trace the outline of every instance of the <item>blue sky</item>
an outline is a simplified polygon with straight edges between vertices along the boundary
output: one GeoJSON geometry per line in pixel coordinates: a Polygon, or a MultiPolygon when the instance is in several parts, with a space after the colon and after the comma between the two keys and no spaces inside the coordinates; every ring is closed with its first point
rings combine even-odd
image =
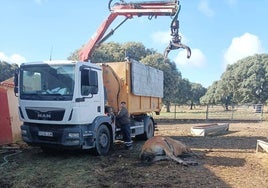
{"type": "MultiPolygon", "coordinates": [[[[200,83],[204,86],[207,87],[217,80],[219,80],[221,75],[225,70],[227,64],[231,64],[242,58],[259,53],[267,53],[268,45],[268,30],[267,23],[268,13],[267,9],[268,5],[268,0],[180,0],[181,10],[179,15],[180,25],[180,31],[183,42],[192,48],[192,58],[186,59],[186,51],[182,50],[170,51],[169,58],[176,63],[178,69],[182,74],[182,76],[192,82],[200,83]]],[[[0,0],[1,10],[0,25],[1,23],[0,36],[0,59],[12,63],[21,63],[27,61],[31,61],[48,60],[52,53],[52,59],[65,59],[75,50],[88,41],[91,36],[95,33],[99,26],[109,14],[107,6],[108,0],[0,0]]],[[[171,17],[160,17],[150,20],[146,17],[136,17],[123,24],[108,41],[123,43],[132,41],[141,42],[148,48],[156,49],[158,53],[163,53],[170,39],[170,31],[169,26],[171,22],[171,17]]],[[[119,17],[111,28],[123,19],[123,17],[119,17]]]]}

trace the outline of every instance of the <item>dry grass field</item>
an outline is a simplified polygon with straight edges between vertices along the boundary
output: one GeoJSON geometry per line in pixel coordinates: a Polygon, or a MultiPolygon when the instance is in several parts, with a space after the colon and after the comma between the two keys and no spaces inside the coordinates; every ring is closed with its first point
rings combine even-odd
{"type": "MultiPolygon", "coordinates": [[[[166,123],[162,122],[157,128],[156,135],[165,135],[182,141],[204,158],[189,157],[198,162],[197,166],[184,167],[171,161],[161,161],[151,165],[144,165],[140,163],[139,154],[144,141],[138,141],[134,140],[134,149],[130,151],[123,150],[120,142],[115,143],[115,149],[107,156],[94,156],[91,152],[85,151],[59,152],[47,154],[42,152],[39,148],[34,148],[19,144],[21,153],[5,158],[9,161],[0,167],[0,187],[109,187],[207,187],[227,187],[260,188],[267,187],[268,183],[268,153],[255,153],[257,139],[268,140],[268,122],[252,123],[230,123],[229,131],[224,135],[201,137],[195,137],[191,135],[190,128],[197,123],[166,123]]],[[[2,147],[0,154],[0,164],[4,163],[3,157],[12,152],[2,147]]]]}

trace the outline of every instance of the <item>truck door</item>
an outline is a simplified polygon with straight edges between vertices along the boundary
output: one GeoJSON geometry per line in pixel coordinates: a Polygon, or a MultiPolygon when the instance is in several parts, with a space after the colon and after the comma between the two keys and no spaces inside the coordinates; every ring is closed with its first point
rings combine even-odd
{"type": "Polygon", "coordinates": [[[84,117],[81,117],[85,120],[90,123],[98,116],[100,116],[104,111],[102,101],[102,97],[103,90],[99,83],[100,83],[100,76],[99,73],[101,72],[95,69],[87,68],[83,68],[81,71],[81,95],[84,99],[84,102],[81,103],[80,106],[84,117]]]}

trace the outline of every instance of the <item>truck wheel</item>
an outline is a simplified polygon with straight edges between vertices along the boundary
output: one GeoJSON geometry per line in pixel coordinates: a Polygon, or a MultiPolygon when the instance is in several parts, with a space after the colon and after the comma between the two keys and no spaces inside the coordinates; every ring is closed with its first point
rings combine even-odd
{"type": "Polygon", "coordinates": [[[154,125],[152,120],[150,118],[147,122],[145,130],[146,138],[147,139],[148,139],[154,136],[154,125]]]}
{"type": "Polygon", "coordinates": [[[154,125],[152,120],[150,119],[149,118],[145,125],[145,130],[144,134],[140,135],[137,135],[136,137],[137,139],[146,140],[154,136],[154,125]]]}
{"type": "Polygon", "coordinates": [[[109,130],[107,126],[103,124],[101,124],[98,129],[96,135],[96,141],[95,150],[98,155],[107,155],[109,152],[111,144],[111,135],[109,130]]]}

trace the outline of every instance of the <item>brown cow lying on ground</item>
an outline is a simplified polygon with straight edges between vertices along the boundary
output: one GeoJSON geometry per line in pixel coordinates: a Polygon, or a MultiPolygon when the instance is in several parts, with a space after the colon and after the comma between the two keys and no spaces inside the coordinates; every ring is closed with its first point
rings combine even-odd
{"type": "Polygon", "coordinates": [[[144,163],[150,163],[162,160],[173,160],[180,164],[185,165],[183,166],[193,165],[197,165],[197,162],[189,161],[185,161],[178,157],[179,156],[185,154],[193,154],[195,155],[186,145],[179,141],[166,136],[154,136],[145,142],[142,148],[140,155],[141,161],[144,163]]]}

